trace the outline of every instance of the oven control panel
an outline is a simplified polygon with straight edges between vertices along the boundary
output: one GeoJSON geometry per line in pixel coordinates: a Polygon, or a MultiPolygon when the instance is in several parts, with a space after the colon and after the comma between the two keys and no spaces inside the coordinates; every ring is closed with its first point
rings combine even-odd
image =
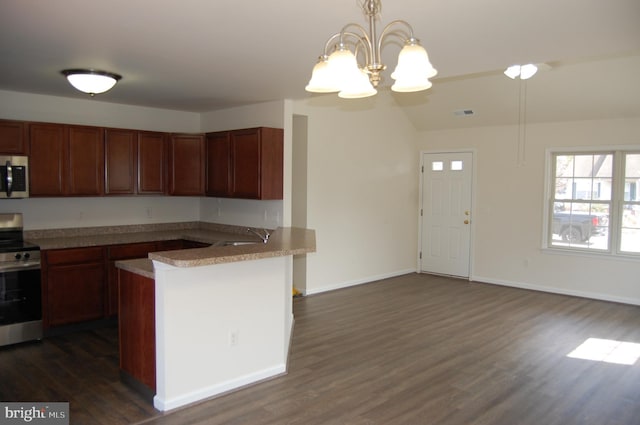
{"type": "Polygon", "coordinates": [[[41,259],[40,253],[39,249],[34,251],[20,251],[0,253],[0,271],[1,271],[7,268],[15,268],[17,267],[22,269],[29,268],[39,268],[41,259]]]}

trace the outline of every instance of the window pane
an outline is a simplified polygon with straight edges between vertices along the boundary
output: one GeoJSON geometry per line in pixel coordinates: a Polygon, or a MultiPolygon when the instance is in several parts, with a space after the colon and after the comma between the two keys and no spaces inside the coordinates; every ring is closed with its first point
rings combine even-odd
{"type": "Polygon", "coordinates": [[[555,189],[555,199],[573,199],[572,193],[573,187],[573,179],[569,178],[556,178],[555,189]]]}
{"type": "Polygon", "coordinates": [[[554,202],[554,209],[552,221],[552,235],[551,242],[552,246],[572,247],[597,250],[607,250],[609,246],[609,215],[610,209],[609,204],[605,203],[575,202],[554,202]]]}
{"type": "Polygon", "coordinates": [[[432,171],[442,171],[443,169],[443,162],[441,161],[433,161],[432,164],[432,171]]]}
{"type": "Polygon", "coordinates": [[[625,201],[640,202],[640,196],[639,192],[640,186],[640,154],[627,154],[625,157],[625,176],[624,199],[625,201]]]}
{"type": "Polygon", "coordinates": [[[620,248],[622,252],[633,253],[640,253],[640,195],[637,193],[640,185],[640,154],[626,154],[624,158],[625,179],[624,190],[624,199],[622,215],[621,238],[620,248]]]}
{"type": "Polygon", "coordinates": [[[555,165],[556,169],[555,173],[556,177],[569,177],[573,176],[573,161],[574,155],[556,155],[556,161],[555,165]]]}
{"type": "Polygon", "coordinates": [[[574,176],[579,177],[593,177],[594,155],[576,155],[574,158],[574,176]]]}
{"type": "Polygon", "coordinates": [[[463,161],[459,160],[455,160],[451,161],[451,170],[454,171],[461,171],[463,168],[463,161]]]}

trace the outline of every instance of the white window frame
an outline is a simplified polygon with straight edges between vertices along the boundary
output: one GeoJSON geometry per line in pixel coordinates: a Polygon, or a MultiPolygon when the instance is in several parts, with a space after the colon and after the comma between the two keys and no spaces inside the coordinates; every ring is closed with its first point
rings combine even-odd
{"type": "Polygon", "coordinates": [[[591,256],[616,258],[636,260],[640,260],[640,253],[624,252],[620,251],[620,240],[622,221],[622,207],[624,203],[624,189],[625,183],[623,161],[624,154],[640,154],[640,145],[624,145],[622,146],[594,147],[578,147],[552,148],[546,149],[545,160],[542,241],[542,250],[548,252],[570,254],[581,254],[591,256]],[[554,159],[555,155],[574,155],[596,154],[613,154],[611,208],[609,214],[609,242],[607,251],[573,246],[564,246],[552,245],[552,228],[553,222],[552,217],[555,192],[554,159]]]}

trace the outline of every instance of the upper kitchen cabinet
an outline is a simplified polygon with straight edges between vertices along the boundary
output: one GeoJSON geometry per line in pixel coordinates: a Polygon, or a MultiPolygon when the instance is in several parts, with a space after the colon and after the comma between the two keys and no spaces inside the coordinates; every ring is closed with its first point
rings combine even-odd
{"type": "Polygon", "coordinates": [[[30,166],[30,196],[97,196],[104,194],[104,130],[99,127],[90,127],[53,124],[31,123],[29,130],[30,166]]]}
{"type": "Polygon", "coordinates": [[[206,168],[207,172],[206,181],[206,195],[218,197],[230,197],[231,165],[231,132],[226,131],[224,132],[210,133],[206,135],[206,168]]]}
{"type": "Polygon", "coordinates": [[[131,130],[107,129],[105,132],[105,194],[109,195],[128,194],[136,194],[137,157],[137,132],[131,130]]]}
{"type": "Polygon", "coordinates": [[[169,195],[194,196],[201,196],[205,194],[205,148],[204,135],[188,135],[172,134],[169,145],[169,195]]]}
{"type": "Polygon", "coordinates": [[[24,155],[28,153],[28,128],[25,122],[0,120],[0,154],[19,155],[24,155]]]}
{"type": "Polygon", "coordinates": [[[69,142],[68,194],[72,195],[89,196],[100,195],[104,194],[104,130],[99,127],[91,127],[69,126],[69,142]]]}
{"type": "Polygon", "coordinates": [[[262,127],[256,128],[207,134],[207,195],[212,196],[251,199],[271,200],[283,198],[283,129],[262,127]]]}
{"type": "Polygon", "coordinates": [[[138,194],[165,194],[167,190],[167,135],[164,133],[150,132],[138,132],[138,143],[137,147],[138,151],[137,157],[138,161],[138,194]]]}
{"type": "Polygon", "coordinates": [[[110,195],[133,194],[164,194],[166,190],[166,171],[167,165],[166,138],[164,133],[148,132],[132,130],[114,129],[106,129],[105,134],[105,194],[110,195]]]}

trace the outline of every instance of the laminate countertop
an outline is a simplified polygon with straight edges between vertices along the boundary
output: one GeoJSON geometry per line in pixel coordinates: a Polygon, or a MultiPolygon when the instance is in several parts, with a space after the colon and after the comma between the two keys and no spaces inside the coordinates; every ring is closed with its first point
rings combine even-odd
{"type": "MultiPolygon", "coordinates": [[[[247,231],[247,227],[221,225],[209,223],[191,222],[150,225],[136,225],[70,229],[38,230],[25,232],[25,239],[29,242],[39,245],[42,250],[76,248],[174,240],[181,239],[212,244],[208,247],[149,253],[149,258],[117,261],[116,266],[151,278],[155,275],[152,260],[178,267],[193,267],[307,253],[316,251],[315,230],[291,227],[281,227],[273,230],[267,244],[263,243],[258,237],[247,231]],[[256,242],[233,246],[226,242],[256,242]]],[[[263,233],[262,229],[254,229],[263,233]]]]}
{"type": "Polygon", "coordinates": [[[216,264],[292,255],[315,252],[315,231],[309,229],[289,227],[285,228],[279,227],[272,233],[267,243],[260,242],[235,246],[231,245],[227,246],[213,245],[208,247],[184,250],[157,252],[148,254],[150,259],[178,267],[193,267],[216,264]]]}

